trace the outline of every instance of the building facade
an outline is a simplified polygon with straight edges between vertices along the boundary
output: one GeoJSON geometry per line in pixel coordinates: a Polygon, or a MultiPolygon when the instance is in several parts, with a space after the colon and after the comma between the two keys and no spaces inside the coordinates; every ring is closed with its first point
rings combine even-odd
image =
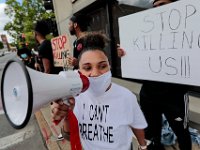
{"type": "Polygon", "coordinates": [[[2,42],[4,46],[5,51],[10,51],[10,47],[7,39],[7,36],[3,34],[1,36],[0,34],[2,42]]]}
{"type": "MultiPolygon", "coordinates": [[[[124,5],[119,5],[117,1],[115,0],[61,0],[63,1],[57,0],[53,0],[54,9],[59,35],[66,34],[70,35],[68,29],[68,24],[70,17],[74,14],[82,14],[90,16],[91,19],[90,24],[89,30],[94,31],[100,31],[106,34],[111,40],[110,44],[106,50],[109,55],[109,57],[111,64],[112,69],[112,73],[114,77],[121,77],[121,69],[120,60],[117,56],[117,44],[120,43],[119,38],[118,18],[122,16],[123,16],[143,10],[143,9],[135,7],[124,5]]],[[[72,43],[75,39],[74,40],[75,37],[70,36],[71,42],[72,43]]]]}

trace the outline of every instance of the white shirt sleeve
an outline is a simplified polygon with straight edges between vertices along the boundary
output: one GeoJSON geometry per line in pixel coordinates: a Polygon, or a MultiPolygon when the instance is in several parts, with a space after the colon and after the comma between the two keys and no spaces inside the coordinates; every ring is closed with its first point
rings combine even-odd
{"type": "Polygon", "coordinates": [[[134,95],[131,97],[135,100],[131,101],[134,103],[132,104],[133,108],[132,110],[133,110],[132,114],[134,114],[133,117],[133,119],[131,125],[133,128],[142,129],[146,128],[147,127],[147,123],[142,111],[138,103],[137,99],[135,95],[134,95]]]}

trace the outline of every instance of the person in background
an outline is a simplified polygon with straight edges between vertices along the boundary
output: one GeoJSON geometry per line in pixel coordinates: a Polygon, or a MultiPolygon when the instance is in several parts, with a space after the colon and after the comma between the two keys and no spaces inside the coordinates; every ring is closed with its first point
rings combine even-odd
{"type": "MultiPolygon", "coordinates": [[[[188,111],[189,99],[187,93],[189,89],[189,86],[170,83],[157,82],[149,81],[144,81],[140,93],[140,102],[141,108],[144,114],[147,121],[148,125],[147,129],[145,131],[146,139],[150,140],[151,144],[148,148],[148,150],[164,150],[164,146],[161,143],[162,118],[162,114],[164,114],[168,121],[170,126],[176,135],[180,150],[191,150],[192,148],[191,139],[188,127],[188,111]]],[[[177,0],[155,0],[153,3],[154,7],[156,7],[176,1],[177,0]]],[[[118,56],[121,57],[127,54],[125,52],[118,44],[118,56]]]]}
{"type": "Polygon", "coordinates": [[[82,15],[80,14],[78,15],[74,15],[71,17],[68,25],[68,29],[71,35],[75,35],[76,36],[76,40],[73,43],[73,57],[69,57],[68,60],[69,63],[72,67],[73,65],[75,70],[76,69],[78,68],[78,64],[77,60],[79,55],[81,51],[81,44],[77,43],[78,39],[82,36],[85,35],[86,32],[88,28],[89,24],[89,17],[85,16],[87,15],[82,15]]]}
{"type": "Polygon", "coordinates": [[[24,64],[29,67],[33,69],[34,69],[34,62],[31,52],[27,47],[25,43],[22,43],[21,46],[22,47],[17,49],[17,54],[24,64]]]}
{"type": "MultiPolygon", "coordinates": [[[[50,32],[47,22],[43,20],[37,22],[34,29],[35,33],[35,39],[38,43],[39,45],[37,49],[38,54],[35,55],[35,69],[39,71],[41,71],[45,73],[52,74],[57,74],[64,69],[62,68],[64,67],[54,67],[53,51],[52,48],[50,40],[48,40],[46,39],[46,35],[50,33],[50,32]]],[[[59,134],[57,138],[57,140],[62,140],[64,139],[62,135],[63,134],[59,134]]]]}
{"type": "Polygon", "coordinates": [[[137,98],[132,92],[125,88],[121,86],[111,82],[111,74],[109,61],[104,49],[108,40],[106,36],[99,33],[93,32],[87,34],[80,39],[79,38],[79,42],[82,43],[82,50],[78,58],[79,70],[81,73],[89,78],[90,84],[89,89],[82,93],[78,96],[70,99],[69,105],[54,102],[51,106],[52,114],[52,120],[59,120],[64,118],[62,132],[65,138],[69,138],[71,136],[69,128],[70,128],[68,117],[69,110],[72,109],[78,121],[79,127],[79,133],[82,145],[85,150],[103,150],[107,149],[114,150],[131,150],[131,144],[134,133],[138,141],[140,150],[147,150],[147,144],[145,140],[144,130],[147,126],[145,119],[141,110],[137,102],[137,98]]]}
{"type": "Polygon", "coordinates": [[[51,43],[50,41],[46,39],[46,35],[50,33],[50,31],[48,25],[45,20],[39,20],[41,21],[37,21],[37,22],[34,29],[35,33],[34,32],[35,39],[38,43],[39,44],[38,48],[39,58],[41,59],[42,63],[43,66],[40,68],[43,68],[43,72],[45,73],[52,74],[58,74],[61,70],[62,72],[62,67],[54,67],[53,53],[52,50],[51,43]]]}
{"type": "MultiPolygon", "coordinates": [[[[32,48],[31,52],[34,59],[35,64],[34,65],[35,70],[42,72],[42,65],[43,67],[42,63],[41,59],[40,59],[38,51],[35,50],[35,48],[32,48]]],[[[37,49],[37,48],[36,47],[36,49],[37,49]]]]}

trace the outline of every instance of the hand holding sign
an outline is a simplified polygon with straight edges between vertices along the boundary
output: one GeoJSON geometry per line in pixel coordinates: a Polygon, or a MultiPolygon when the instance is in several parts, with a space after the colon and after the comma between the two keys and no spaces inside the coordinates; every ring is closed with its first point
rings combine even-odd
{"type": "Polygon", "coordinates": [[[68,58],[68,64],[71,66],[78,66],[78,59],[74,57],[70,56],[68,58]]]}

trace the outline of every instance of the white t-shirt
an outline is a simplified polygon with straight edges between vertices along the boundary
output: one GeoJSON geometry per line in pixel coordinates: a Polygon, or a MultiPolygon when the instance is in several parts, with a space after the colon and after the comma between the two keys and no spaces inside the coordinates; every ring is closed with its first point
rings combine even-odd
{"type": "Polygon", "coordinates": [[[143,129],[147,127],[147,124],[145,120],[142,112],[137,102],[136,96],[131,92],[127,89],[116,84],[112,83],[111,87],[103,96],[99,97],[94,97],[87,91],[81,94],[75,98],[76,102],[74,112],[79,122],[79,131],[82,144],[84,150],[126,150],[130,149],[131,141],[132,141],[133,133],[130,126],[134,128],[143,129]]]}

